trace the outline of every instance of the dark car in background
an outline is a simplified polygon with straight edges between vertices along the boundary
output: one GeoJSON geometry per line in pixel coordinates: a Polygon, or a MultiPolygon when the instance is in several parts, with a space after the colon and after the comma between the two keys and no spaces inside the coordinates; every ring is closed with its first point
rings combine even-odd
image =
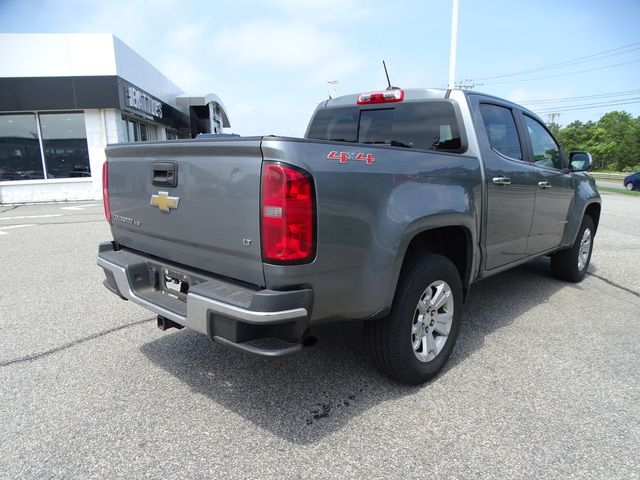
{"type": "Polygon", "coordinates": [[[624,178],[623,183],[625,187],[625,189],[630,191],[633,190],[640,190],[640,172],[636,172],[636,173],[630,175],[624,178]]]}

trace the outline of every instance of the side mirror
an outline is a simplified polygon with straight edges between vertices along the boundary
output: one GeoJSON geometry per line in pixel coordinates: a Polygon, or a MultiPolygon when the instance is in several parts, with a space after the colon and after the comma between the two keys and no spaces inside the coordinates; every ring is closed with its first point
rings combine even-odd
{"type": "Polygon", "coordinates": [[[572,171],[588,171],[592,167],[593,163],[592,157],[590,153],[586,152],[579,151],[570,152],[570,163],[572,171]]]}

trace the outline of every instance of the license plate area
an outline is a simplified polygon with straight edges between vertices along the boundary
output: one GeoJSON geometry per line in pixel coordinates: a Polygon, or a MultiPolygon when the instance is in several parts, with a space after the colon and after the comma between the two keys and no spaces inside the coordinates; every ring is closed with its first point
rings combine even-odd
{"type": "Polygon", "coordinates": [[[191,281],[189,276],[180,272],[174,271],[167,268],[161,268],[159,272],[159,289],[164,293],[185,302],[187,301],[187,295],[191,281]]]}

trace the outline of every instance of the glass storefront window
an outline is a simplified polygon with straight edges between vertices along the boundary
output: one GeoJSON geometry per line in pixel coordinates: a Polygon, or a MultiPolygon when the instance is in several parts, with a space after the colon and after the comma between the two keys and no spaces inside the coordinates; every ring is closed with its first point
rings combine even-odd
{"type": "Polygon", "coordinates": [[[169,140],[174,140],[178,138],[177,133],[176,131],[167,129],[166,132],[166,139],[169,140]]]}
{"type": "Polygon", "coordinates": [[[147,125],[148,140],[152,141],[156,141],[157,139],[157,133],[156,126],[152,124],[147,125]]]}
{"type": "Polygon", "coordinates": [[[118,137],[117,143],[124,143],[128,142],[127,117],[121,116],[116,118],[117,130],[117,139],[118,137]]]}
{"type": "Polygon", "coordinates": [[[175,130],[166,129],[166,139],[168,140],[183,139],[191,138],[189,136],[175,130]]]}
{"type": "Polygon", "coordinates": [[[15,180],[43,179],[44,176],[35,114],[2,114],[0,118],[0,181],[15,180]]]}
{"type": "Polygon", "coordinates": [[[138,133],[137,122],[134,121],[130,119],[127,119],[128,137],[128,141],[130,142],[134,142],[138,141],[138,133]]]}
{"type": "Polygon", "coordinates": [[[47,174],[48,178],[91,177],[84,117],[84,113],[56,113],[54,114],[39,114],[47,174]]]}
{"type": "Polygon", "coordinates": [[[156,126],[153,124],[130,118],[123,115],[122,118],[123,122],[126,122],[127,128],[127,134],[125,138],[127,142],[150,141],[157,140],[157,133],[156,126]]]}

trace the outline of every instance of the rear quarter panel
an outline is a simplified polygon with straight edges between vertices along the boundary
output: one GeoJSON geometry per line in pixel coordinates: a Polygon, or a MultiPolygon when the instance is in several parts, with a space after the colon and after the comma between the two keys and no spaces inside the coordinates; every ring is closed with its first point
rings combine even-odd
{"type": "Polygon", "coordinates": [[[313,175],[317,199],[317,255],[312,264],[291,266],[264,265],[266,287],[279,290],[300,287],[313,288],[315,298],[312,321],[367,318],[391,305],[404,254],[412,238],[422,231],[442,226],[461,225],[471,232],[475,251],[480,220],[481,176],[479,161],[476,157],[454,154],[428,152],[390,147],[276,138],[265,138],[262,145],[264,161],[281,161],[301,167],[313,175]],[[372,165],[351,158],[345,163],[327,157],[330,151],[371,154],[375,157],[372,165]]]}

